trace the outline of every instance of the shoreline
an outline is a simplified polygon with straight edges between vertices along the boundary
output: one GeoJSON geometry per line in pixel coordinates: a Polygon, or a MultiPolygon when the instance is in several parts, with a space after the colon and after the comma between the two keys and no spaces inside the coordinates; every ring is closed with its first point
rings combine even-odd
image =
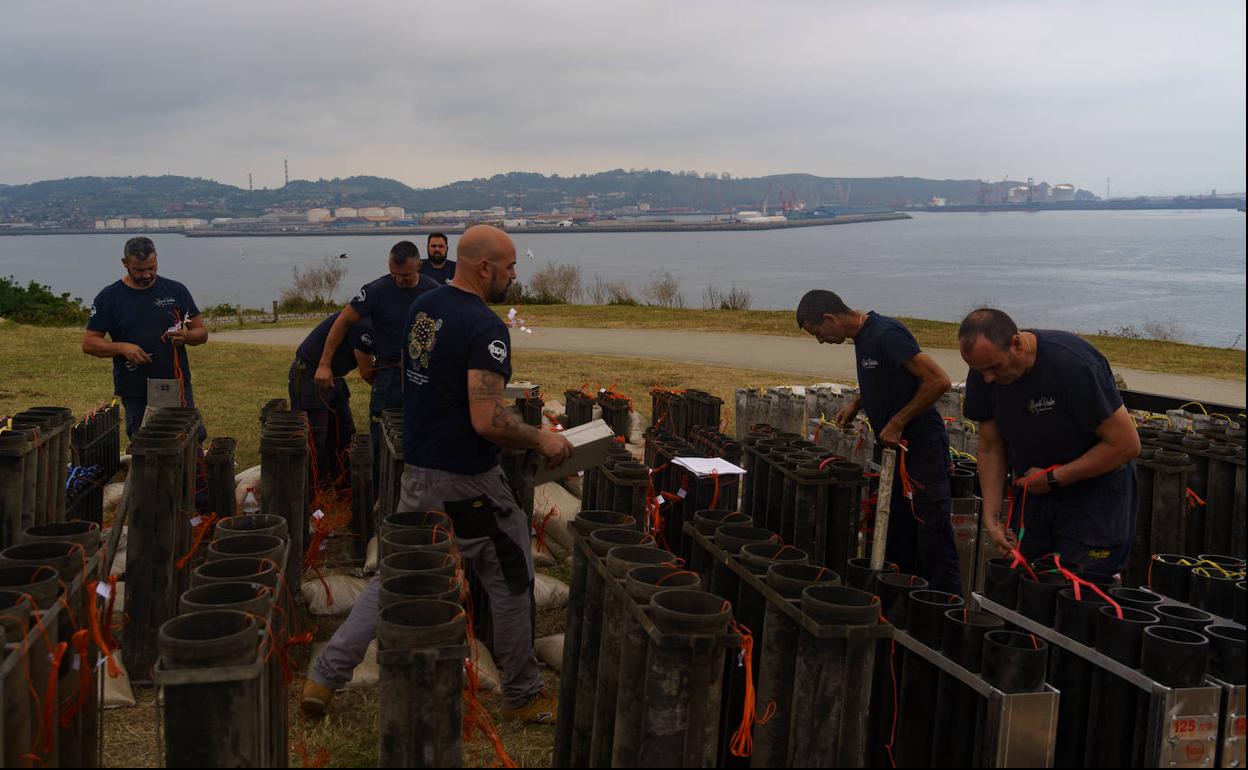
{"type": "MultiPolygon", "coordinates": [[[[604,222],[597,224],[567,227],[549,225],[505,228],[507,232],[523,234],[572,233],[704,232],[773,230],[914,219],[904,211],[875,214],[857,214],[814,219],[792,220],[784,222],[754,223],[731,222],[717,223],[689,223],[665,222],[652,224],[604,222]]],[[[133,233],[156,234],[178,234],[193,238],[365,236],[422,235],[437,232],[460,234],[465,228],[461,226],[422,226],[306,229],[234,230],[188,230],[180,228],[130,230],[126,229],[26,229],[22,230],[0,229],[0,236],[39,235],[116,235],[133,233]]]]}

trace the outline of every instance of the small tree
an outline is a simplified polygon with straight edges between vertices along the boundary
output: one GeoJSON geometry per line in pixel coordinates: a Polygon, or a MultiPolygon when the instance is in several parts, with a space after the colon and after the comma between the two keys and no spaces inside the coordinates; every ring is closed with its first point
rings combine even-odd
{"type": "Polygon", "coordinates": [[[651,273],[649,283],[643,288],[643,293],[649,304],[667,308],[681,308],[685,307],[685,301],[680,289],[680,285],[676,278],[668,271],[651,273]]]}
{"type": "Polygon", "coordinates": [[[608,303],[611,295],[611,285],[599,274],[595,274],[588,284],[586,291],[590,304],[597,305],[604,305],[608,303]]]}
{"type": "Polygon", "coordinates": [[[534,275],[529,281],[528,290],[537,297],[540,304],[572,304],[582,295],[582,282],[580,266],[576,265],[552,262],[534,275]]]}
{"type": "Polygon", "coordinates": [[[292,267],[293,284],[283,290],[279,302],[279,309],[289,312],[296,312],[304,310],[318,310],[335,306],[333,296],[346,272],[346,267],[337,259],[327,256],[319,266],[310,266],[301,271],[298,266],[292,267]]]}
{"type": "Polygon", "coordinates": [[[734,285],[726,290],[715,287],[714,283],[709,283],[703,294],[703,307],[707,309],[734,310],[749,310],[752,304],[752,298],[748,289],[734,285]]]}
{"type": "Polygon", "coordinates": [[[635,306],[640,304],[627,284],[620,282],[607,284],[607,304],[611,305],[628,306],[635,306]]]}

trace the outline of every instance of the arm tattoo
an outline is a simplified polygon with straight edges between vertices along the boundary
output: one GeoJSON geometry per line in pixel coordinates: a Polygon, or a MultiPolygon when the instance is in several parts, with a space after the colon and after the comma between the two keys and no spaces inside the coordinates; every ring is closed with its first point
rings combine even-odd
{"type": "Polygon", "coordinates": [[[540,435],[538,430],[519,421],[516,415],[511,412],[503,398],[505,383],[504,378],[497,373],[481,370],[469,385],[468,394],[470,403],[492,402],[493,406],[490,419],[490,425],[500,442],[517,448],[535,446],[540,435]]]}

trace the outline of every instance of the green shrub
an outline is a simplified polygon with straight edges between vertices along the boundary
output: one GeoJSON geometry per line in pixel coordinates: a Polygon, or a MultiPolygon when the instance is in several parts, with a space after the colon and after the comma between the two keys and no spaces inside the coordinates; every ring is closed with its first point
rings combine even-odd
{"type": "Polygon", "coordinates": [[[7,278],[0,278],[0,317],[18,323],[45,326],[61,326],[84,325],[90,315],[80,298],[70,298],[69,293],[53,294],[49,286],[32,281],[24,288],[11,276],[7,278]]]}

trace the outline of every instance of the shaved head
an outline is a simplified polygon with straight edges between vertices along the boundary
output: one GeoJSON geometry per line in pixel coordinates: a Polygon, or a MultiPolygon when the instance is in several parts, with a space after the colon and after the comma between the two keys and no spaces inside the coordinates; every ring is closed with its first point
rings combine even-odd
{"type": "Polygon", "coordinates": [[[515,279],[516,247],[511,238],[500,229],[487,225],[476,225],[466,230],[459,239],[457,245],[457,262],[454,283],[463,288],[472,290],[488,302],[495,303],[504,301],[509,286],[515,279]]]}

